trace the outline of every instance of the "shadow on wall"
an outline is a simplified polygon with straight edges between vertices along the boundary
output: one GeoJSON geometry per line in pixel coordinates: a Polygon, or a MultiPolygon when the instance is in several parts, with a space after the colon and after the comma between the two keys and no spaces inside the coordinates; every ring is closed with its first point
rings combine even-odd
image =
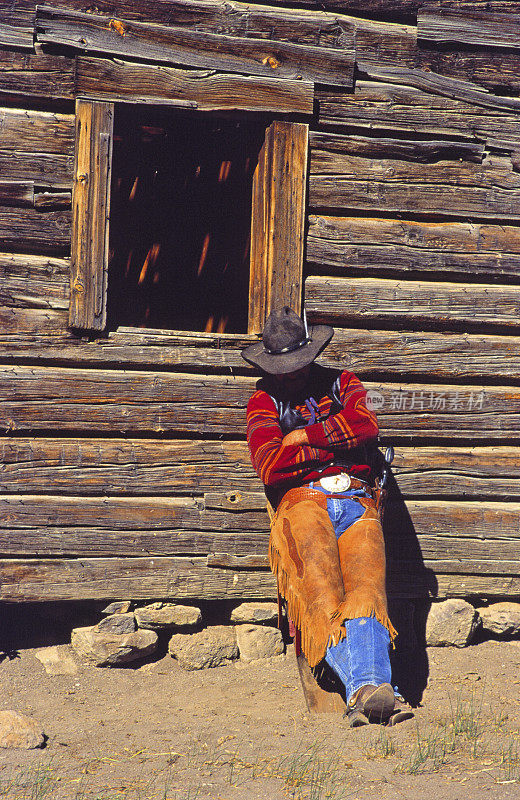
{"type": "Polygon", "coordinates": [[[437,580],[434,572],[425,566],[417,535],[402,495],[393,475],[389,472],[388,485],[388,496],[383,523],[387,563],[387,589],[389,597],[389,611],[392,622],[398,633],[391,656],[394,683],[407,702],[414,706],[419,705],[428,680],[429,668],[426,647],[426,626],[427,612],[431,603],[430,598],[438,594],[437,580]]]}

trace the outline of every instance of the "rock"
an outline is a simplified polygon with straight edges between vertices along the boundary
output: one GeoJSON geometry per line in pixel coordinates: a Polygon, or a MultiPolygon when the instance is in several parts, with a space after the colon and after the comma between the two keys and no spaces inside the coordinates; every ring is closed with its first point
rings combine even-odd
{"type": "Polygon", "coordinates": [[[176,628],[181,627],[193,627],[197,625],[201,622],[202,618],[201,612],[199,608],[190,606],[178,605],[171,603],[154,603],[150,605],[135,609],[135,615],[139,628],[155,630],[176,628]]]}
{"type": "Polygon", "coordinates": [[[106,631],[99,631],[96,626],[73,629],[71,643],[78,656],[97,666],[111,666],[132,661],[145,656],[155,651],[157,647],[158,639],[157,635],[154,631],[139,630],[126,634],[116,634],[106,631]]]}
{"type": "Polygon", "coordinates": [[[450,599],[445,601],[432,604],[428,616],[426,624],[426,645],[431,646],[448,646],[463,647],[470,643],[479,624],[479,615],[472,605],[461,599],[450,599]]]}
{"type": "Polygon", "coordinates": [[[41,648],[34,652],[35,657],[43,664],[46,673],[53,676],[60,675],[72,675],[78,673],[78,667],[71,654],[70,646],[66,645],[54,646],[45,648],[41,648]]]}
{"type": "Polygon", "coordinates": [[[103,619],[95,626],[99,632],[118,634],[122,635],[134,632],[137,626],[135,617],[133,613],[127,613],[119,612],[103,619]]]}
{"type": "Polygon", "coordinates": [[[237,642],[241,659],[245,661],[251,661],[263,658],[268,658],[282,654],[284,651],[284,645],[281,632],[277,628],[248,624],[245,624],[236,626],[236,632],[237,642]]]}
{"type": "Polygon", "coordinates": [[[37,721],[32,718],[12,710],[2,710],[0,713],[0,747],[5,748],[11,748],[30,749],[42,747],[45,741],[45,735],[41,726],[37,721]]]}
{"type": "Polygon", "coordinates": [[[131,601],[127,600],[125,601],[117,601],[109,604],[101,613],[105,615],[117,614],[122,613],[126,613],[130,611],[131,605],[131,601]]]}
{"type": "Polygon", "coordinates": [[[231,621],[238,623],[249,623],[253,624],[272,623],[277,621],[278,613],[278,604],[270,602],[246,602],[233,609],[231,616],[231,621]]]}
{"type": "Polygon", "coordinates": [[[514,636],[520,634],[520,603],[508,602],[506,601],[493,604],[487,607],[477,609],[481,619],[483,628],[486,631],[499,636],[514,636]]]}
{"type": "Polygon", "coordinates": [[[171,655],[178,660],[180,665],[187,670],[193,670],[220,666],[238,658],[238,650],[234,628],[230,626],[210,626],[202,631],[192,634],[175,634],[171,637],[168,648],[171,655]]]}

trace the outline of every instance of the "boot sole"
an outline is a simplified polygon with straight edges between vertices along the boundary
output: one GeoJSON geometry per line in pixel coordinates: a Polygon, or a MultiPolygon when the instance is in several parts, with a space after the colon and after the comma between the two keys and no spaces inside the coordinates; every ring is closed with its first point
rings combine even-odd
{"type": "Polygon", "coordinates": [[[395,697],[393,689],[390,684],[380,684],[363,704],[362,713],[371,721],[380,721],[388,719],[394,710],[395,704],[395,697]]]}

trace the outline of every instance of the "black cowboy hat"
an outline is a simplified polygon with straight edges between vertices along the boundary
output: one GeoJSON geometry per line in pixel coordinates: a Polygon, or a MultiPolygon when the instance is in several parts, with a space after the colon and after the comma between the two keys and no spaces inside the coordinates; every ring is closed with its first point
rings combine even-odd
{"type": "Polygon", "coordinates": [[[291,308],[285,306],[279,310],[272,311],[267,320],[262,335],[262,341],[256,342],[243,350],[241,354],[245,360],[267,373],[274,374],[284,374],[293,372],[306,366],[312,362],[333,337],[334,331],[331,326],[320,325],[307,327],[306,321],[302,320],[291,308]]]}

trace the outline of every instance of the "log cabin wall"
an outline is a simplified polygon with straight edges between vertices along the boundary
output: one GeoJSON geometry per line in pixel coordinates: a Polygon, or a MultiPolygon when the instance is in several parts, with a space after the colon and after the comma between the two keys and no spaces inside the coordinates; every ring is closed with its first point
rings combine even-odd
{"type": "Polygon", "coordinates": [[[0,2],[0,254],[1,518],[0,600],[108,599],[113,598],[237,599],[274,597],[274,584],[266,565],[268,525],[262,488],[251,468],[244,439],[245,407],[256,380],[239,355],[252,336],[121,328],[96,334],[70,329],[71,196],[74,178],[75,102],[86,93],[112,101],[166,102],[185,67],[219,72],[214,37],[228,38],[223,71],[257,80],[282,73],[279,84],[271,79],[271,118],[284,117],[284,85],[314,84],[314,111],[293,116],[310,124],[304,295],[310,319],[335,325],[336,333],[321,362],[351,369],[365,381],[379,415],[383,442],[395,444],[393,500],[387,518],[390,592],[400,596],[520,597],[519,523],[520,505],[520,368],[518,316],[520,293],[520,84],[519,17],[512,2],[420,2],[416,0],[328,0],[266,6],[158,0],[98,0],[93,15],[88,0],[56,0],[57,9],[39,8],[30,0],[0,2]]]}

